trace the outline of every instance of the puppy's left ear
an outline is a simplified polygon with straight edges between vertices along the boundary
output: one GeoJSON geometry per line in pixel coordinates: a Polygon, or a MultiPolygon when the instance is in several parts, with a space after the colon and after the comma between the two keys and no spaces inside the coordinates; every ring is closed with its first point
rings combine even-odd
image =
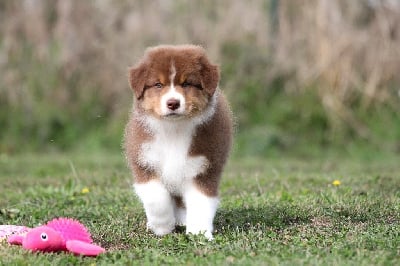
{"type": "Polygon", "coordinates": [[[142,63],[134,67],[129,68],[129,80],[130,86],[134,92],[137,99],[141,98],[144,92],[145,84],[147,76],[147,67],[142,63]]]}
{"type": "Polygon", "coordinates": [[[211,64],[205,56],[200,59],[200,61],[202,65],[201,76],[202,81],[201,79],[202,86],[209,95],[212,96],[218,86],[219,81],[220,77],[219,71],[219,67],[216,65],[211,64]]]}

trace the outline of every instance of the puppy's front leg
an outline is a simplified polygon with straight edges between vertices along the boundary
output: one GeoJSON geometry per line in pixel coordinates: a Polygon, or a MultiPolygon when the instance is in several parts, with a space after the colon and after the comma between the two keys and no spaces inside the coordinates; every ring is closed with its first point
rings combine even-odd
{"type": "Polygon", "coordinates": [[[170,233],[174,229],[175,225],[175,220],[173,204],[173,199],[169,193],[159,180],[152,180],[146,183],[136,183],[134,186],[136,192],[143,204],[147,218],[147,227],[157,235],[161,236],[170,233]]]}
{"type": "Polygon", "coordinates": [[[203,233],[209,240],[213,239],[212,235],[213,229],[213,222],[214,218],[218,205],[219,201],[217,197],[210,197],[206,195],[202,192],[193,184],[191,184],[184,194],[184,200],[186,204],[187,211],[186,222],[186,233],[191,233],[196,234],[203,233]]]}

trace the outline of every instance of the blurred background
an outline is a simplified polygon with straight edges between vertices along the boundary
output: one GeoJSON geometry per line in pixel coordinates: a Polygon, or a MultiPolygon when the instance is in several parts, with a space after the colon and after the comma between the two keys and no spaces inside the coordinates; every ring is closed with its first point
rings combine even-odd
{"type": "Polygon", "coordinates": [[[220,85],[230,100],[237,122],[235,156],[273,156],[287,154],[298,156],[317,156],[330,153],[341,155],[400,154],[400,0],[248,0],[206,0],[192,1],[186,0],[130,1],[94,0],[90,1],[68,0],[1,0],[0,5],[0,155],[25,152],[102,151],[121,151],[121,140],[133,97],[127,81],[127,69],[139,59],[146,47],[161,44],[195,43],[205,47],[212,61],[220,65],[222,77],[220,85]]]}

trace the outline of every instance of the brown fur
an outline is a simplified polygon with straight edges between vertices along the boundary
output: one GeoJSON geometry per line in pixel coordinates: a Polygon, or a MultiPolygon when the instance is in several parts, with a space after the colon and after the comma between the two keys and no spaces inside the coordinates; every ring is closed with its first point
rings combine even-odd
{"type": "Polygon", "coordinates": [[[225,99],[221,93],[218,98],[215,114],[212,119],[206,123],[199,126],[196,131],[189,154],[194,156],[197,155],[204,155],[210,163],[205,173],[198,176],[194,179],[197,185],[206,195],[215,196],[218,194],[218,190],[220,178],[224,166],[232,143],[232,126],[231,113],[225,99]]]}
{"type": "MultiPolygon", "coordinates": [[[[218,67],[210,63],[201,47],[189,45],[183,46],[162,46],[148,49],[139,64],[130,69],[129,80],[136,99],[133,111],[125,130],[125,149],[127,160],[135,178],[135,183],[145,183],[150,180],[159,178],[154,170],[142,166],[138,162],[142,144],[151,140],[152,136],[143,123],[142,116],[146,114],[162,119],[159,103],[162,96],[169,88],[169,82],[171,63],[173,61],[176,71],[174,86],[179,93],[183,94],[186,100],[186,108],[185,119],[190,119],[204,111],[208,107],[211,98],[216,91],[219,80],[218,67]],[[157,87],[156,83],[162,83],[161,87],[157,87]],[[186,81],[191,86],[184,86],[186,81]]],[[[195,130],[189,152],[189,156],[204,155],[207,159],[209,164],[204,173],[197,176],[194,180],[198,188],[208,196],[217,196],[220,177],[232,143],[232,119],[229,107],[221,91],[217,90],[218,95],[214,115],[205,123],[198,126],[195,130]]],[[[179,195],[174,197],[177,202],[182,201],[179,195]]]]}
{"type": "Polygon", "coordinates": [[[176,76],[174,82],[177,85],[181,84],[185,79],[196,85],[201,85],[210,97],[214,93],[219,81],[219,73],[218,66],[211,64],[207,58],[204,49],[198,46],[191,45],[171,46],[166,45],[150,48],[146,51],[145,55],[139,63],[134,67],[130,68],[129,75],[129,79],[131,87],[134,91],[137,99],[142,98],[145,90],[152,87],[157,81],[164,83],[164,86],[169,85],[168,81],[169,70],[173,60],[177,71],[179,71],[176,76]]]}

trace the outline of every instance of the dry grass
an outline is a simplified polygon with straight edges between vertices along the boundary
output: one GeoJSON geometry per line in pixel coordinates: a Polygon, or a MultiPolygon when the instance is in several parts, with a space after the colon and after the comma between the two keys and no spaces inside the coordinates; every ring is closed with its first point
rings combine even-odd
{"type": "Polygon", "coordinates": [[[398,98],[398,85],[400,80],[397,74],[400,70],[400,50],[398,49],[400,42],[400,3],[393,1],[303,1],[294,12],[292,4],[283,5],[280,14],[279,42],[282,46],[277,46],[278,62],[286,68],[295,72],[294,79],[295,89],[308,89],[311,84],[318,88],[321,100],[328,113],[335,115],[354,127],[360,136],[366,137],[368,132],[353,116],[351,109],[353,103],[360,100],[362,108],[368,108],[374,104],[392,104],[393,97],[398,98]]]}
{"type": "Polygon", "coordinates": [[[1,103],[10,106],[18,106],[29,112],[42,99],[62,107],[74,109],[81,102],[88,103],[95,97],[110,115],[117,116],[125,114],[130,102],[126,74],[127,67],[133,64],[147,46],[163,43],[197,43],[206,47],[212,59],[224,66],[223,85],[232,99],[245,82],[257,80],[259,92],[269,90],[277,78],[284,77],[284,87],[287,93],[303,93],[308,90],[315,90],[333,126],[337,123],[346,123],[361,137],[368,137],[369,131],[354,115],[354,103],[366,110],[375,106],[387,105],[399,112],[400,56],[400,6],[398,1],[383,0],[355,1],[304,0],[294,1],[285,0],[219,1],[204,0],[200,1],[107,1],[66,1],[22,0],[18,1],[3,1],[0,5],[0,91],[1,103]],[[231,45],[240,48],[229,52],[231,45]],[[43,81],[43,77],[51,79],[43,81]]]}

